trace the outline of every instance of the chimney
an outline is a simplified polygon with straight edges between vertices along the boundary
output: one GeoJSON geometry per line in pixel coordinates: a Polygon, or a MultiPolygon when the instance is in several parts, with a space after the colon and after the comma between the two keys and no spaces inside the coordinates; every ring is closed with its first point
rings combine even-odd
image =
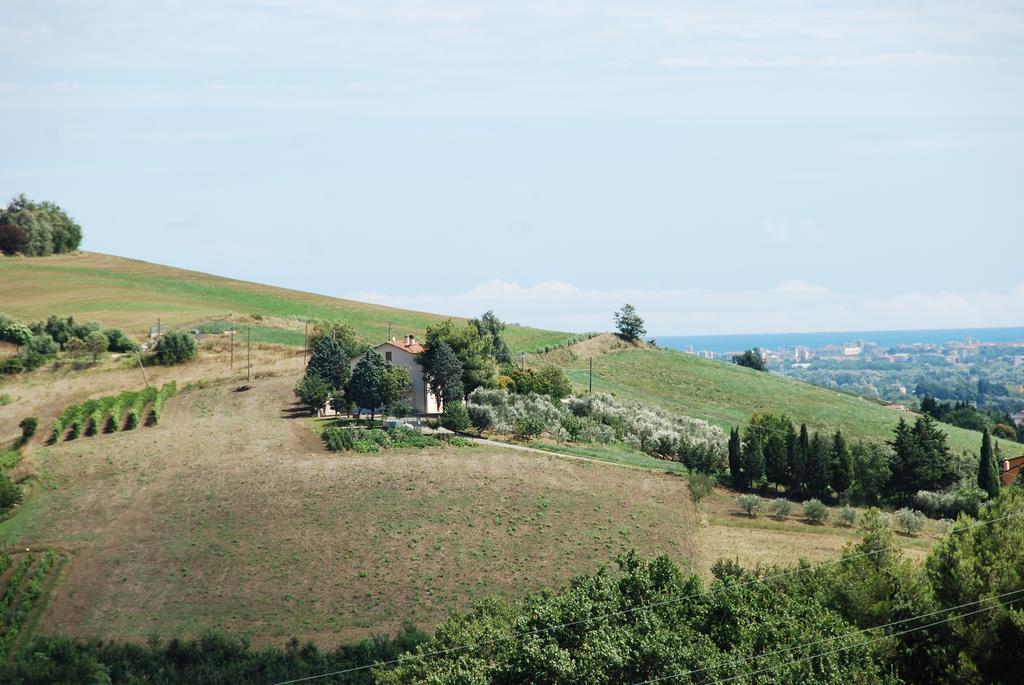
{"type": "Polygon", "coordinates": [[[1002,462],[1002,472],[1006,472],[1010,470],[1010,466],[1009,461],[1008,459],[1004,459],[1002,462]]]}
{"type": "Polygon", "coordinates": [[[410,346],[415,344],[416,342],[415,336],[410,334],[409,337],[409,343],[408,343],[410,346]]]}

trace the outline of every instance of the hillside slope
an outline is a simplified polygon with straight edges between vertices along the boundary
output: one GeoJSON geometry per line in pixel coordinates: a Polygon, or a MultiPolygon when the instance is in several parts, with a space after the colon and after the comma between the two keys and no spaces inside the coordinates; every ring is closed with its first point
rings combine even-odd
{"type": "MultiPolygon", "coordinates": [[[[829,432],[841,429],[851,438],[880,442],[892,438],[892,430],[901,416],[912,421],[913,415],[890,409],[869,400],[776,375],[759,372],[727,363],[709,360],[671,350],[633,347],[619,343],[610,334],[533,359],[537,363],[552,362],[562,367],[577,387],[586,388],[589,382],[589,359],[594,358],[594,390],[658,405],[675,412],[704,418],[723,427],[734,426],[746,422],[754,412],[785,412],[798,422],[806,422],[811,429],[829,432]]],[[[943,424],[954,452],[978,453],[981,433],[943,424]]],[[[1004,453],[1011,444],[1015,453],[1020,445],[1004,443],[1004,453]]]]}
{"type": "MultiPolygon", "coordinates": [[[[135,335],[145,335],[158,318],[168,325],[193,324],[232,317],[275,317],[272,328],[263,325],[260,330],[261,342],[302,345],[302,320],[319,318],[343,321],[353,326],[366,341],[385,340],[390,322],[396,335],[422,334],[427,325],[451,317],[380,306],[226,278],[109,255],[88,252],[40,258],[0,258],[0,292],[4,293],[0,311],[24,320],[36,320],[54,314],[98,321],[104,325],[120,327],[135,335]]],[[[505,334],[513,351],[529,351],[564,341],[571,334],[510,325],[505,334]]]]}

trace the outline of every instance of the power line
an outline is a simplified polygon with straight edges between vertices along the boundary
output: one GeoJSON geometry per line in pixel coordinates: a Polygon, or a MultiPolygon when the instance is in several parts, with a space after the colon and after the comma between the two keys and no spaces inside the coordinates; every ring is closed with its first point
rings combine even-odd
{"type": "Polygon", "coordinates": [[[773,651],[715,664],[698,669],[675,673],[635,683],[633,685],[645,685],[702,673],[716,667],[738,665],[746,662],[790,652],[839,640],[870,631],[879,630],[901,624],[957,610],[1010,596],[1024,593],[1024,589],[1019,589],[978,600],[890,622],[882,625],[865,628],[807,643],[800,644],[789,648],[773,651]]]}
{"type": "MultiPolygon", "coordinates": [[[[702,597],[718,594],[729,590],[765,582],[809,571],[813,568],[820,568],[903,548],[913,543],[908,542],[819,563],[815,566],[798,567],[774,574],[759,577],[746,581],[716,588],[701,592],[664,600],[606,614],[508,635],[483,641],[399,657],[389,660],[291,680],[277,682],[273,685],[286,685],[366,670],[370,668],[395,665],[450,653],[483,647],[541,634],[559,629],[573,627],[597,621],[629,615],[637,612],[675,604],[702,597]]],[[[1024,513],[1015,513],[984,521],[975,521],[971,525],[952,530],[951,535],[1001,521],[1022,516],[1024,513]]]]}
{"type": "Polygon", "coordinates": [[[706,683],[703,685],[719,685],[741,678],[745,678],[772,671],[785,666],[790,666],[858,647],[878,642],[925,629],[992,610],[1012,604],[1020,599],[1014,599],[1007,602],[998,602],[994,605],[961,614],[920,626],[863,641],[852,645],[848,645],[787,662],[767,667],[748,673],[736,675],[706,683]]]}

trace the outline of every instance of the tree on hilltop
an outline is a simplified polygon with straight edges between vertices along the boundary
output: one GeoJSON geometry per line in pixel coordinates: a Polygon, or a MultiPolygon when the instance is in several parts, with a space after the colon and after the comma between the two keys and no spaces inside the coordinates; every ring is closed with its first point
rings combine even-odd
{"type": "Polygon", "coordinates": [[[614,319],[616,328],[620,337],[627,341],[634,342],[639,340],[647,332],[644,326],[644,321],[639,315],[633,305],[627,303],[622,306],[622,308],[614,313],[614,319]]]}
{"type": "Polygon", "coordinates": [[[737,365],[753,369],[759,371],[767,371],[764,359],[759,348],[756,347],[746,351],[739,355],[732,356],[732,362],[737,365]]]}

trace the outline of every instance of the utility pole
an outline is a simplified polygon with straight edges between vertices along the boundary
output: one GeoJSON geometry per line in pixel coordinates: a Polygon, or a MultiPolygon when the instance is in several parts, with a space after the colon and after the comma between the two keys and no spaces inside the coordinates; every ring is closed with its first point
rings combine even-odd
{"type": "Polygon", "coordinates": [[[142,370],[142,378],[145,382],[145,387],[150,387],[150,377],[145,375],[145,367],[142,366],[142,355],[138,353],[138,350],[135,350],[135,356],[138,360],[138,368],[142,370]]]}
{"type": "Polygon", "coordinates": [[[521,364],[522,370],[524,370],[525,372],[526,367],[525,356],[525,352],[521,352],[521,364]]]}
{"type": "Polygon", "coordinates": [[[247,327],[247,381],[251,380],[251,327],[247,327]]]}
{"type": "Polygon", "coordinates": [[[593,390],[593,360],[592,355],[589,359],[589,393],[592,394],[593,390]]]}

